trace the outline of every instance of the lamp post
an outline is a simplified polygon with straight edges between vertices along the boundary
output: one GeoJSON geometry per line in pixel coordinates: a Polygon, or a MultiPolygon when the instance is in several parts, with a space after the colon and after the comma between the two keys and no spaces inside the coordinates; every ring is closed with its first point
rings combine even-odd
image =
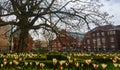
{"type": "Polygon", "coordinates": [[[12,49],[12,33],[13,25],[10,25],[10,29],[9,36],[9,43],[10,43],[9,47],[9,51],[13,50],[12,49]]]}
{"type": "Polygon", "coordinates": [[[0,2],[0,14],[2,14],[2,7],[0,2]]]}

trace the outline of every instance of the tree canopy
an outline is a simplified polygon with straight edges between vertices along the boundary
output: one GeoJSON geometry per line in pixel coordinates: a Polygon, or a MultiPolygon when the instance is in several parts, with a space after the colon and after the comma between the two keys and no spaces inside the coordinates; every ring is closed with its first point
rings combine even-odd
{"type": "Polygon", "coordinates": [[[28,45],[25,44],[25,40],[28,36],[29,34],[29,30],[33,29],[34,30],[40,29],[50,31],[55,33],[58,34],[58,30],[65,27],[71,29],[81,28],[82,25],[87,25],[89,29],[89,24],[93,24],[98,25],[109,23],[109,18],[110,18],[108,14],[104,12],[101,12],[100,9],[103,5],[95,0],[85,0],[87,1],[81,0],[4,0],[0,1],[0,21],[0,26],[11,25],[17,26],[16,32],[18,30],[20,30],[20,34],[19,39],[20,37],[18,48],[18,52],[22,52],[24,48],[28,45]]]}

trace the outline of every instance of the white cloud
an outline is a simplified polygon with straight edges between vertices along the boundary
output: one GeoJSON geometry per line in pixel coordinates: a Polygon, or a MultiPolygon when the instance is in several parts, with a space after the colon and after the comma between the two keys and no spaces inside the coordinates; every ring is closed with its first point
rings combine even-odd
{"type": "Polygon", "coordinates": [[[104,11],[108,12],[109,14],[115,16],[112,18],[112,22],[113,21],[115,25],[119,25],[120,23],[120,18],[119,20],[120,16],[120,0],[113,0],[107,1],[103,0],[101,1],[104,5],[105,6],[101,9],[104,11]]]}

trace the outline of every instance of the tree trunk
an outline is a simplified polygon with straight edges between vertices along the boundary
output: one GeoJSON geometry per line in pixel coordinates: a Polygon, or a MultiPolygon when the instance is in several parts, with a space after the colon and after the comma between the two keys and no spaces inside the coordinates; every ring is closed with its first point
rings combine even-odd
{"type": "Polygon", "coordinates": [[[21,29],[21,30],[18,40],[19,38],[18,45],[16,48],[16,51],[14,51],[19,53],[20,52],[28,52],[26,50],[28,46],[27,44],[28,44],[27,38],[28,39],[29,38],[29,34],[28,31],[30,30],[25,29],[21,29]]]}

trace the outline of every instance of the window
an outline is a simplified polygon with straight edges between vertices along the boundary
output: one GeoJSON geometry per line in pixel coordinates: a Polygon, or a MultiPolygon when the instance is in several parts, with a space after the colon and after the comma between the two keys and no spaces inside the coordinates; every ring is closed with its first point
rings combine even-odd
{"type": "Polygon", "coordinates": [[[102,50],[106,51],[106,48],[105,48],[102,50]]]}
{"type": "Polygon", "coordinates": [[[101,36],[104,36],[104,32],[100,33],[103,35],[101,36]]]}
{"type": "Polygon", "coordinates": [[[114,37],[110,37],[110,41],[113,42],[114,42],[114,37]]]}
{"type": "Polygon", "coordinates": [[[95,44],[96,43],[96,39],[93,39],[93,43],[95,44]]]}
{"type": "Polygon", "coordinates": [[[111,45],[111,48],[115,48],[115,45],[111,45]]]}
{"type": "Polygon", "coordinates": [[[94,51],[96,51],[96,47],[94,47],[94,51]]]}
{"type": "Polygon", "coordinates": [[[58,47],[61,47],[61,43],[58,43],[58,47]]]}
{"type": "Polygon", "coordinates": [[[89,49],[92,47],[88,46],[89,49]]]}
{"type": "Polygon", "coordinates": [[[82,44],[79,42],[78,45],[79,46],[82,44]]]}
{"type": "Polygon", "coordinates": [[[87,43],[90,44],[90,40],[88,38],[87,43]]]}
{"type": "Polygon", "coordinates": [[[105,49],[106,47],[104,44],[103,48],[105,49]]]}
{"type": "Polygon", "coordinates": [[[111,50],[115,51],[115,45],[111,45],[111,50]]]}
{"type": "Polygon", "coordinates": [[[101,45],[100,38],[98,38],[97,41],[97,45],[100,46],[101,45]]]}
{"type": "Polygon", "coordinates": [[[92,47],[88,46],[88,51],[92,51],[91,50],[90,48],[92,47]]]}
{"type": "Polygon", "coordinates": [[[93,50],[96,50],[96,46],[92,47],[95,49],[93,50]]]}
{"type": "Polygon", "coordinates": [[[99,33],[97,33],[97,36],[99,36],[99,33]]]}
{"type": "Polygon", "coordinates": [[[105,38],[102,38],[102,43],[105,43],[105,38]]]}
{"type": "Polygon", "coordinates": [[[113,33],[113,31],[110,31],[110,35],[114,34],[113,33]]]}
{"type": "Polygon", "coordinates": [[[112,35],[116,33],[115,31],[110,31],[109,34],[112,35]]]}
{"type": "Polygon", "coordinates": [[[94,38],[95,34],[95,33],[92,34],[94,38]]]}
{"type": "Polygon", "coordinates": [[[116,31],[113,31],[113,34],[116,34],[116,31]]]}

